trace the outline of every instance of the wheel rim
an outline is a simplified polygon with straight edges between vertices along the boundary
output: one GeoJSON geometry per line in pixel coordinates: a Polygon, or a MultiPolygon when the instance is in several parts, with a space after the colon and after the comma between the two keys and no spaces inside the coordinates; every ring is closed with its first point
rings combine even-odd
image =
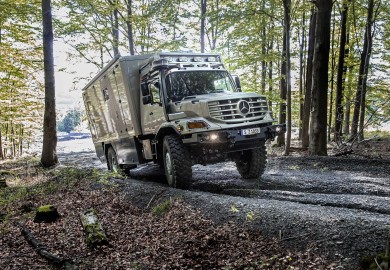
{"type": "Polygon", "coordinates": [[[172,163],[171,156],[168,150],[165,155],[165,165],[167,180],[169,185],[172,185],[173,180],[172,182],[173,177],[172,172],[172,163]]]}
{"type": "Polygon", "coordinates": [[[113,156],[111,162],[112,166],[112,170],[115,172],[118,172],[118,165],[115,158],[113,156]]]}

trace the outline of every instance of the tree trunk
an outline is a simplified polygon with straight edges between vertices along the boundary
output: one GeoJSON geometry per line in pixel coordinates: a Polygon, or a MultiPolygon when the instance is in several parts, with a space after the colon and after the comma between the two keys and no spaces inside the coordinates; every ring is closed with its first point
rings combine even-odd
{"type": "MultiPolygon", "coordinates": [[[[348,81],[346,92],[346,97],[350,97],[349,98],[346,102],[346,106],[344,115],[343,134],[346,135],[350,135],[350,124],[351,106],[351,102],[352,102],[350,98],[352,94],[352,90],[353,72],[354,66],[355,65],[351,64],[347,67],[345,68],[349,70],[347,74],[347,83],[348,81]]],[[[354,52],[352,50],[351,54],[349,51],[351,47],[351,51],[354,44],[350,44],[349,39],[349,34],[350,24],[348,24],[348,29],[347,40],[348,48],[347,52],[348,52],[349,63],[353,63],[354,52]]]]}
{"type": "MultiPolygon", "coordinates": [[[[365,89],[364,89],[366,82],[366,78],[368,74],[368,69],[369,63],[372,44],[372,38],[371,34],[372,28],[372,20],[373,12],[374,0],[369,0],[368,7],[366,26],[364,37],[364,41],[363,48],[361,54],[360,61],[358,82],[357,89],[355,97],[355,104],[351,129],[351,137],[353,138],[358,135],[358,129],[360,114],[364,113],[365,108],[365,104],[362,104],[363,99],[365,102],[365,89]],[[367,59],[368,63],[366,64],[367,59]]],[[[363,130],[361,125],[360,130],[361,131],[363,130]]],[[[363,116],[363,122],[364,120],[364,114],[363,116]]]]}
{"type": "MultiPolygon", "coordinates": [[[[273,76],[273,63],[271,60],[268,64],[268,76],[269,80],[268,89],[269,95],[271,98],[273,91],[273,82],[272,84],[273,76]]],[[[268,106],[271,111],[273,111],[272,108],[272,102],[270,97],[268,101],[268,106]]],[[[268,50],[268,51],[272,51],[273,49],[273,39],[270,43],[268,50]]]]}
{"type": "Polygon", "coordinates": [[[370,60],[372,49],[373,38],[372,31],[372,27],[374,22],[373,15],[374,4],[374,0],[370,0],[369,3],[369,9],[368,11],[369,15],[367,18],[367,23],[366,30],[365,39],[367,39],[368,46],[367,47],[367,52],[365,56],[365,59],[363,71],[364,72],[362,80],[361,106],[360,113],[359,130],[358,137],[359,135],[359,140],[363,140],[364,138],[365,116],[366,98],[367,88],[367,81],[370,62],[370,60]]]}
{"type": "Polygon", "coordinates": [[[307,149],[309,146],[309,129],[311,109],[312,94],[311,90],[312,82],[313,58],[314,51],[315,31],[315,27],[317,18],[317,14],[314,6],[311,11],[310,24],[309,32],[308,49],[307,61],[305,93],[303,110],[302,129],[302,148],[307,149]]]}
{"type": "MultiPolygon", "coordinates": [[[[267,34],[266,29],[265,16],[264,16],[261,23],[262,23],[261,43],[261,52],[262,56],[261,67],[262,65],[261,72],[261,92],[264,96],[265,92],[266,86],[266,82],[267,70],[266,72],[267,66],[266,59],[267,51],[266,46],[267,48],[267,34]]],[[[262,8],[264,11],[265,7],[265,1],[263,0],[262,3],[262,8]]]]}
{"type": "Polygon", "coordinates": [[[43,138],[43,145],[42,149],[41,162],[44,167],[49,167],[58,163],[58,160],[56,150],[57,143],[56,122],[55,97],[55,85],[54,68],[53,45],[52,15],[51,10],[51,0],[42,0],[42,10],[43,32],[44,67],[45,83],[45,108],[44,115],[43,138]]]}
{"type": "Polygon", "coordinates": [[[128,0],[126,1],[127,13],[127,18],[126,22],[127,28],[128,37],[129,49],[130,55],[134,55],[135,54],[134,47],[134,38],[133,33],[132,14],[132,10],[131,6],[132,4],[132,0],[128,0]]]}
{"type": "Polygon", "coordinates": [[[20,126],[19,141],[19,154],[22,155],[23,153],[23,145],[24,129],[22,123],[20,126]]]}
{"type": "MultiPolygon", "coordinates": [[[[217,16],[215,19],[215,23],[211,25],[211,41],[210,43],[211,51],[213,51],[216,49],[217,39],[219,31],[218,31],[220,16],[217,16]]],[[[217,13],[219,12],[219,0],[214,0],[216,1],[212,2],[213,6],[213,8],[212,12],[217,13]]]]}
{"type": "MultiPolygon", "coordinates": [[[[2,125],[0,122],[0,157],[3,161],[4,160],[3,149],[2,134],[2,125]]],[[[1,111],[0,114],[1,116],[1,111]]]]}
{"type": "Polygon", "coordinates": [[[261,64],[262,68],[261,73],[261,93],[264,94],[265,94],[266,83],[266,79],[267,71],[266,72],[267,67],[266,60],[265,60],[267,52],[266,49],[266,31],[265,26],[263,26],[262,33],[262,59],[261,64]]]}
{"type": "Polygon", "coordinates": [[[314,3],[317,7],[317,18],[315,34],[315,42],[313,60],[312,85],[312,104],[313,110],[311,116],[310,134],[309,153],[311,155],[327,155],[327,101],[328,79],[328,67],[330,43],[330,26],[332,7],[332,1],[326,0],[318,0],[314,3]]]}
{"type": "Polygon", "coordinates": [[[200,37],[201,53],[204,53],[205,51],[205,22],[206,16],[207,4],[207,0],[201,0],[201,22],[200,37]]]}
{"type": "MultiPolygon", "coordinates": [[[[279,124],[285,124],[286,122],[286,110],[287,88],[287,65],[286,61],[287,57],[286,55],[287,51],[287,44],[286,31],[284,31],[283,34],[283,41],[281,69],[280,95],[280,99],[279,120],[279,124]]],[[[277,137],[277,146],[281,147],[285,145],[285,134],[282,134],[277,137]]]]}
{"type": "Polygon", "coordinates": [[[113,44],[113,48],[114,56],[115,56],[119,54],[119,28],[118,15],[117,0],[113,2],[114,7],[113,11],[112,28],[113,44]]]}
{"type": "Polygon", "coordinates": [[[343,106],[343,92],[347,68],[344,64],[346,55],[348,55],[348,49],[346,49],[347,39],[347,27],[348,9],[349,1],[343,3],[341,14],[341,20],[340,24],[341,28],[339,50],[338,66],[337,77],[336,93],[335,116],[335,128],[334,139],[337,143],[340,141],[342,134],[343,106]]]}
{"type": "MultiPolygon", "coordinates": [[[[303,109],[304,99],[303,97],[304,93],[304,71],[305,67],[304,63],[304,59],[305,41],[306,43],[305,37],[306,33],[305,32],[305,24],[306,20],[305,15],[306,17],[305,10],[302,15],[301,27],[302,29],[301,35],[299,38],[300,43],[299,46],[299,140],[303,139],[302,138],[302,129],[303,113],[304,107],[303,109]]],[[[305,5],[305,1],[303,1],[303,5],[305,5]]]]}
{"type": "Polygon", "coordinates": [[[327,138],[329,142],[331,139],[332,126],[333,112],[333,106],[334,86],[334,76],[336,64],[335,47],[334,49],[335,37],[335,9],[333,13],[332,26],[332,33],[331,38],[332,42],[331,49],[331,56],[332,54],[331,61],[331,70],[330,75],[331,73],[330,84],[330,89],[329,110],[329,117],[328,121],[327,138]]]}
{"type": "Polygon", "coordinates": [[[284,9],[284,13],[285,29],[284,27],[286,42],[286,73],[287,95],[287,122],[286,143],[284,155],[289,155],[291,140],[291,134],[292,116],[291,109],[292,111],[291,90],[291,74],[290,51],[290,16],[291,0],[283,0],[284,9]]]}

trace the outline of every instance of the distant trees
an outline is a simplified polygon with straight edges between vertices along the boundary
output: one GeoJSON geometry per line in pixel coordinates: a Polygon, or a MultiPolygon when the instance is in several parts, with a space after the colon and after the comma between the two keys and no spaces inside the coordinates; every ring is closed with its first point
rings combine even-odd
{"type": "Polygon", "coordinates": [[[62,132],[66,132],[69,133],[74,130],[74,128],[78,126],[80,124],[81,120],[81,116],[80,112],[75,110],[70,110],[65,116],[58,124],[57,127],[58,131],[62,132]]]}

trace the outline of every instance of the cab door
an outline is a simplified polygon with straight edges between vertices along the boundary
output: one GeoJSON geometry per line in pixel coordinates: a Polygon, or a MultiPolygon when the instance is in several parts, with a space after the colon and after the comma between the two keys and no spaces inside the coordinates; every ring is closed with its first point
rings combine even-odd
{"type": "Polygon", "coordinates": [[[141,125],[143,130],[143,134],[150,134],[155,133],[161,125],[166,121],[163,106],[162,96],[160,90],[160,86],[161,84],[158,76],[147,79],[147,83],[151,98],[151,102],[148,104],[142,104],[142,112],[141,125]]]}

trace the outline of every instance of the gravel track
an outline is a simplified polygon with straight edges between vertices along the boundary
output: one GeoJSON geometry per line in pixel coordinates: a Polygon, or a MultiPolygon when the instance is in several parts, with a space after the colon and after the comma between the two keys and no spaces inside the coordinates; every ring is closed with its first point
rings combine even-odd
{"type": "MultiPolygon", "coordinates": [[[[165,178],[158,166],[154,165],[141,166],[131,171],[131,179],[116,180],[128,193],[128,200],[145,209],[151,202],[156,203],[170,197],[179,196],[217,222],[233,221],[261,232],[268,237],[280,239],[289,248],[303,249],[308,246],[334,260],[340,261],[341,265],[340,269],[357,269],[361,258],[370,254],[376,254],[384,251],[390,224],[390,160],[350,158],[310,157],[269,157],[265,173],[260,180],[245,181],[241,179],[233,163],[229,162],[207,166],[193,166],[193,181],[187,190],[169,188],[164,182],[165,178]]],[[[91,166],[106,167],[99,165],[93,152],[83,149],[83,152],[59,153],[61,162],[66,165],[91,166]]]]}

